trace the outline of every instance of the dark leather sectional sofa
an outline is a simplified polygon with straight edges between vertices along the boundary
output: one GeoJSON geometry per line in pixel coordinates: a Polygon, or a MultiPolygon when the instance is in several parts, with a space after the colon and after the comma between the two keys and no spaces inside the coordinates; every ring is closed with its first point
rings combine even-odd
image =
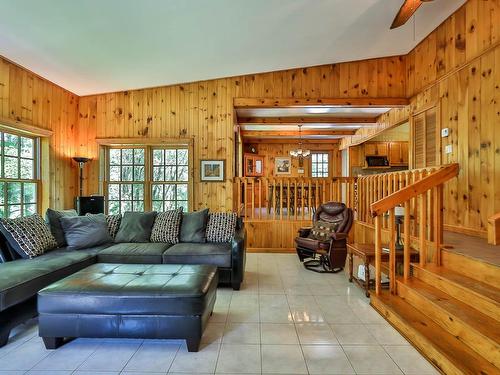
{"type": "Polygon", "coordinates": [[[231,242],[225,243],[179,243],[174,245],[163,243],[114,243],[98,247],[80,250],[70,250],[66,248],[59,248],[32,259],[18,259],[9,251],[0,235],[0,303],[0,347],[7,343],[10,331],[15,326],[37,315],[36,298],[38,291],[55,282],[95,263],[146,264],[210,264],[218,267],[219,284],[230,285],[234,290],[238,290],[243,280],[246,256],[245,249],[246,238],[243,224],[239,219],[235,235],[231,242]]]}

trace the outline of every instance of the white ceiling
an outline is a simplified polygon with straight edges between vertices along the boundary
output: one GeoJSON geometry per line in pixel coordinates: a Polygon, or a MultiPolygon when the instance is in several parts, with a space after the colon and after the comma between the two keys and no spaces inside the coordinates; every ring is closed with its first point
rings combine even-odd
{"type": "Polygon", "coordinates": [[[345,117],[351,118],[356,117],[371,117],[375,118],[380,115],[389,111],[392,107],[365,107],[343,106],[335,106],[321,105],[323,106],[299,107],[280,107],[258,108],[237,108],[236,111],[239,118],[244,117],[242,118],[277,117],[287,117],[291,116],[310,117],[336,117],[340,118],[345,117]]]}
{"type": "Polygon", "coordinates": [[[436,0],[422,5],[416,14],[415,24],[411,21],[401,28],[390,31],[389,27],[403,0],[140,0],[0,0],[0,54],[75,93],[82,95],[171,84],[253,73],[394,55],[405,54],[463,4],[466,0],[436,0]]]}

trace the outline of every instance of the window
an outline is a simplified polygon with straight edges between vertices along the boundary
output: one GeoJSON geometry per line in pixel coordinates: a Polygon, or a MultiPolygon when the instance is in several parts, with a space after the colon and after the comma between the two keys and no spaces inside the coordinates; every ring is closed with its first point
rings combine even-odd
{"type": "Polygon", "coordinates": [[[152,209],[155,211],[164,211],[180,207],[183,207],[184,211],[188,210],[188,149],[153,149],[153,172],[152,195],[152,209]]]}
{"type": "Polygon", "coordinates": [[[311,177],[321,178],[328,177],[329,173],[329,153],[311,153],[311,177]]]}
{"type": "Polygon", "coordinates": [[[106,182],[107,188],[107,210],[109,214],[123,213],[127,211],[143,211],[147,210],[162,211],[180,207],[187,211],[189,207],[189,160],[187,148],[128,147],[126,148],[109,148],[107,154],[107,178],[106,182]]]}
{"type": "Polygon", "coordinates": [[[37,139],[3,132],[0,132],[0,217],[13,218],[35,214],[38,210],[38,201],[37,196],[39,179],[38,175],[37,160],[37,139]]]}
{"type": "Polygon", "coordinates": [[[145,173],[145,150],[140,148],[124,148],[122,149],[109,149],[109,181],[107,194],[108,200],[108,212],[111,214],[122,213],[126,211],[144,211],[145,173]]]}
{"type": "Polygon", "coordinates": [[[440,150],[440,143],[439,145],[440,136],[438,133],[439,126],[438,122],[437,109],[438,108],[434,107],[413,116],[412,134],[413,144],[413,168],[424,168],[438,165],[440,162],[439,154],[440,150]]]}

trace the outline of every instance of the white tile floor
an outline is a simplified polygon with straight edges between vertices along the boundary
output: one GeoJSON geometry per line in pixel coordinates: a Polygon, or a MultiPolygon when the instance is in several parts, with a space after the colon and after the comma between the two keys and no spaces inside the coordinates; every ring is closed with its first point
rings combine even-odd
{"type": "Polygon", "coordinates": [[[179,373],[234,374],[406,374],[424,375],[438,373],[409,343],[369,306],[368,300],[357,286],[349,283],[344,273],[332,274],[318,274],[304,269],[294,254],[248,254],[245,282],[241,291],[219,288],[214,313],[203,338],[201,350],[197,353],[188,353],[183,341],[167,340],[117,340],[77,339],[54,351],[46,351],[37,333],[36,321],[26,324],[15,331],[8,345],[0,349],[0,375],[28,374],[33,375],[126,375],[179,373]]]}

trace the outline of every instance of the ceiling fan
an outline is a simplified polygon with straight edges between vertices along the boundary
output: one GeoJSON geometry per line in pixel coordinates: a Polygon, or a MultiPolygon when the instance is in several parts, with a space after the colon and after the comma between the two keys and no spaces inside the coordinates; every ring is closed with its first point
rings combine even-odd
{"type": "Polygon", "coordinates": [[[422,4],[423,3],[432,1],[434,0],[405,0],[399,11],[391,24],[390,29],[393,29],[404,25],[422,4]]]}

